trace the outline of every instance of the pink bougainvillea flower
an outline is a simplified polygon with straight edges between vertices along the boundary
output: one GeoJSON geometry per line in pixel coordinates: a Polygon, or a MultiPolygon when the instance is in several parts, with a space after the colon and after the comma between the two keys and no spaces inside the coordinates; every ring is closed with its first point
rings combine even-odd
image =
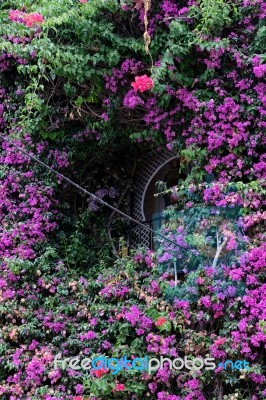
{"type": "Polygon", "coordinates": [[[121,384],[117,383],[115,389],[115,391],[124,391],[125,389],[125,385],[120,383],[121,384]]]}
{"type": "Polygon", "coordinates": [[[9,13],[9,19],[14,22],[18,22],[23,24],[28,27],[32,27],[38,24],[40,24],[44,22],[44,20],[43,16],[39,13],[32,13],[28,14],[24,12],[17,10],[11,10],[9,13]]]}
{"type": "Polygon", "coordinates": [[[226,338],[218,338],[214,343],[214,345],[219,346],[219,345],[223,345],[226,341],[226,338]]]}
{"type": "Polygon", "coordinates": [[[23,17],[25,13],[21,11],[17,10],[10,10],[9,13],[9,19],[14,22],[21,22],[23,21],[23,17]]]}
{"type": "Polygon", "coordinates": [[[81,4],[82,3],[84,4],[87,3],[87,0],[79,0],[81,4]]]}
{"type": "Polygon", "coordinates": [[[83,397],[81,396],[76,396],[72,399],[75,400],[83,400],[83,397]]]}
{"type": "Polygon", "coordinates": [[[155,324],[157,327],[161,326],[166,322],[166,318],[164,317],[160,317],[156,320],[155,324]]]}
{"type": "Polygon", "coordinates": [[[30,14],[25,14],[23,18],[23,20],[24,24],[28,27],[31,27],[44,22],[43,16],[41,14],[37,13],[32,13],[30,14]]]}
{"type": "Polygon", "coordinates": [[[130,85],[137,91],[143,92],[150,89],[154,86],[154,83],[152,79],[146,75],[142,75],[144,76],[136,76],[135,78],[135,82],[134,82],[130,85]]]}

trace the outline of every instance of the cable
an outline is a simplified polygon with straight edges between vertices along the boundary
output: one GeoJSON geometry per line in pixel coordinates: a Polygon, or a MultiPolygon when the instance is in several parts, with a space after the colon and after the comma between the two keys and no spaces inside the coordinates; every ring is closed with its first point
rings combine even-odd
{"type": "Polygon", "coordinates": [[[103,205],[135,224],[138,225],[144,229],[178,247],[183,248],[183,247],[179,245],[170,239],[153,230],[153,229],[147,226],[128,215],[122,211],[118,209],[96,196],[68,178],[56,170],[29,153],[11,141],[10,138],[0,135],[0,138],[4,141],[6,141],[22,153],[48,170],[73,186],[81,192],[92,198],[103,205]]]}

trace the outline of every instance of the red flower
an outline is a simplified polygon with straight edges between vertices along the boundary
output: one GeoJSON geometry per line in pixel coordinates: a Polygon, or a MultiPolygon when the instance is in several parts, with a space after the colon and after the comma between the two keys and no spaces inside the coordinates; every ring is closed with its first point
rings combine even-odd
{"type": "Polygon", "coordinates": [[[164,317],[160,317],[156,320],[155,325],[159,327],[160,326],[161,326],[166,322],[166,318],[164,317]]]}
{"type": "Polygon", "coordinates": [[[101,370],[96,370],[94,371],[94,375],[98,378],[100,378],[104,375],[108,373],[109,370],[107,370],[103,368],[99,369],[101,370]]]}
{"type": "Polygon", "coordinates": [[[125,385],[120,383],[121,384],[117,383],[115,389],[115,391],[124,391],[125,387],[125,385]]]}
{"type": "Polygon", "coordinates": [[[219,310],[220,311],[217,311],[214,315],[214,317],[215,319],[220,317],[221,316],[225,314],[223,312],[219,310]]]}
{"type": "Polygon", "coordinates": [[[154,83],[152,79],[146,75],[142,75],[144,76],[136,76],[135,78],[135,82],[134,82],[130,85],[137,91],[143,92],[150,89],[154,86],[154,83]]]}

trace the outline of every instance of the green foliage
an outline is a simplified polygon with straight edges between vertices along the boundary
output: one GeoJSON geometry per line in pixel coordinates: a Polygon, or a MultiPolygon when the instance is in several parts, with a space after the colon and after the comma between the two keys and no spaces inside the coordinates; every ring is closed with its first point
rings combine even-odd
{"type": "Polygon", "coordinates": [[[55,246],[57,246],[60,255],[62,259],[70,269],[82,271],[90,270],[91,276],[106,268],[112,261],[112,256],[111,249],[104,222],[104,216],[100,215],[94,215],[87,210],[75,217],[64,217],[56,238],[55,246]]]}
{"type": "Polygon", "coordinates": [[[198,4],[190,8],[190,17],[195,18],[198,23],[196,26],[196,31],[198,31],[199,35],[214,35],[222,29],[230,24],[233,18],[237,16],[238,11],[237,6],[234,1],[216,0],[200,0],[198,4]]]}
{"type": "MultiPolygon", "coordinates": [[[[102,1],[91,1],[84,5],[76,2],[63,0],[58,2],[38,2],[38,11],[44,15],[45,21],[43,28],[38,35],[34,35],[29,43],[11,43],[7,40],[1,40],[0,51],[11,53],[19,57],[27,59],[28,63],[18,66],[18,72],[24,76],[26,81],[25,94],[25,104],[20,109],[18,122],[26,131],[37,134],[41,131],[46,138],[50,135],[47,130],[53,117],[58,118],[58,110],[55,105],[55,100],[59,98],[66,108],[73,108],[77,119],[79,119],[84,105],[97,102],[104,87],[103,79],[106,74],[111,75],[112,68],[118,65],[120,61],[128,55],[133,54],[142,50],[141,38],[137,40],[131,37],[122,37],[117,30],[118,23],[115,15],[119,15],[119,19],[124,20],[116,0],[102,1]],[[35,54],[34,58],[30,57],[33,52],[35,54]],[[61,97],[65,91],[65,97],[61,97]]],[[[17,36],[28,36],[30,30],[22,24],[12,23],[7,23],[7,13],[2,11],[4,22],[0,29],[0,35],[13,34],[17,36]]],[[[36,11],[36,3],[28,1],[25,7],[32,7],[32,11],[36,11]]],[[[20,2],[14,2],[13,7],[20,7],[20,2]]],[[[81,119],[82,125],[85,123],[86,117],[81,119]]],[[[73,115],[70,110],[68,115],[73,115]]]]}

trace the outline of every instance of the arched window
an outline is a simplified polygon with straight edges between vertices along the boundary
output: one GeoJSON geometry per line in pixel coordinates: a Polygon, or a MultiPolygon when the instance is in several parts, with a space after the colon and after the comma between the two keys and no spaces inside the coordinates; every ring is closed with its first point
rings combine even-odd
{"type": "MultiPolygon", "coordinates": [[[[174,186],[178,183],[179,175],[179,162],[178,155],[172,152],[165,150],[160,152],[156,151],[152,151],[144,155],[139,162],[135,179],[135,185],[133,191],[131,206],[131,214],[133,218],[148,225],[155,230],[160,226],[160,221],[161,213],[171,199],[162,196],[154,197],[158,190],[155,183],[159,181],[164,181],[168,187],[174,186]]],[[[150,233],[141,227],[132,225],[130,235],[130,247],[138,247],[139,245],[149,247],[152,245],[152,237],[150,233]]]]}
{"type": "Polygon", "coordinates": [[[156,230],[160,228],[163,219],[162,215],[165,208],[173,203],[173,200],[170,194],[167,194],[155,196],[158,191],[156,184],[160,181],[164,182],[167,188],[170,188],[178,184],[179,178],[179,171],[180,167],[179,160],[176,156],[174,159],[170,159],[155,172],[148,182],[143,194],[142,205],[142,210],[145,221],[151,222],[154,230],[156,230]]]}

